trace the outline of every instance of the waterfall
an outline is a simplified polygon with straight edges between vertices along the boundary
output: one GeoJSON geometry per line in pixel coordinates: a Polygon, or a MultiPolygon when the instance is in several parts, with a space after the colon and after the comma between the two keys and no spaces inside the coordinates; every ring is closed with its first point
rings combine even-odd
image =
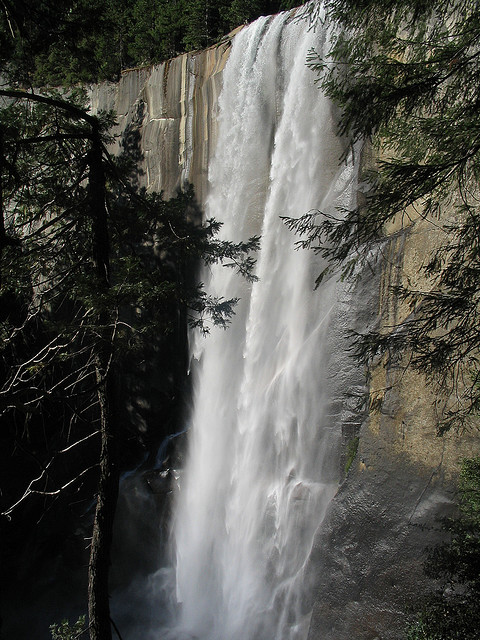
{"type": "Polygon", "coordinates": [[[332,278],[314,292],[314,281],[322,266],[309,251],[295,251],[293,237],[279,217],[296,217],[313,209],[331,211],[351,197],[354,171],[351,164],[338,167],[341,143],[335,135],[335,120],[331,104],[321,93],[305,63],[310,48],[324,52],[329,42],[326,28],[309,29],[306,22],[284,13],[273,17],[261,18],[236,35],[223,77],[223,86],[218,105],[219,133],[215,156],[210,164],[206,214],[223,222],[222,236],[237,241],[261,232],[262,240],[257,262],[258,281],[250,285],[229,269],[218,265],[203,275],[210,293],[218,297],[240,297],[233,322],[226,331],[215,327],[206,339],[196,335],[192,346],[195,386],[187,462],[181,480],[174,521],[176,557],[176,596],[181,613],[171,637],[205,640],[279,640],[307,638],[310,613],[307,567],[315,535],[338,484],[338,462],[332,461],[340,436],[338,425],[330,414],[332,399],[332,325],[337,317],[338,283],[332,278]]]}

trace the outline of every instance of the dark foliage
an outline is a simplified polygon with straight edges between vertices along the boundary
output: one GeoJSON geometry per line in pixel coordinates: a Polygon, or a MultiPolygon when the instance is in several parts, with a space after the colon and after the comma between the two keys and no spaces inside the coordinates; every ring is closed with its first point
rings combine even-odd
{"type": "Polygon", "coordinates": [[[408,640],[473,640],[477,638],[480,625],[480,609],[478,605],[480,594],[480,458],[472,458],[464,461],[461,477],[459,517],[444,521],[443,526],[450,538],[449,542],[430,550],[425,566],[426,575],[438,581],[439,586],[436,592],[426,599],[421,612],[409,629],[408,640]]]}
{"type": "Polygon", "coordinates": [[[0,22],[0,63],[4,77],[8,74],[11,82],[16,82],[23,86],[40,86],[71,85],[78,82],[95,82],[106,79],[115,79],[122,69],[162,61],[185,51],[204,47],[212,44],[232,29],[261,15],[267,15],[295,5],[289,0],[152,0],[65,0],[60,3],[49,0],[5,0],[1,3],[0,22]]]}

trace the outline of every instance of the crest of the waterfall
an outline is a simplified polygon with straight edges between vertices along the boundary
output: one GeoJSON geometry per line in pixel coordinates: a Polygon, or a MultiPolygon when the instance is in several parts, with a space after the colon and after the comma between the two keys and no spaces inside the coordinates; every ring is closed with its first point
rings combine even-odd
{"type": "Polygon", "coordinates": [[[339,168],[340,145],[330,104],[322,95],[305,63],[310,48],[322,51],[328,44],[328,31],[308,29],[307,23],[284,14],[260,19],[236,35],[225,71],[219,105],[219,131],[217,151],[210,167],[207,215],[223,222],[223,236],[236,241],[261,232],[262,238],[257,267],[258,282],[251,285],[220,265],[204,275],[212,295],[241,298],[232,326],[226,331],[213,329],[209,337],[195,339],[194,355],[198,359],[188,458],[181,483],[175,517],[177,596],[182,612],[172,637],[206,640],[303,640],[308,633],[309,607],[305,572],[314,538],[338,482],[329,457],[340,434],[328,414],[330,398],[330,330],[339,288],[333,278],[314,293],[314,280],[321,266],[307,251],[294,251],[294,239],[281,220],[281,216],[296,217],[314,209],[334,210],[339,198],[351,198],[355,173],[351,163],[339,168]]]}

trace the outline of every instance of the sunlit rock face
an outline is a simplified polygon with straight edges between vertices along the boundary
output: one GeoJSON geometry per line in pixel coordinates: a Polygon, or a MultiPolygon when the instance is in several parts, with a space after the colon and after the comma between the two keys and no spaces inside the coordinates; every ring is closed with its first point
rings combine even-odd
{"type": "Polygon", "coordinates": [[[117,116],[117,127],[113,130],[120,136],[113,150],[119,151],[122,135],[131,130],[139,132],[141,159],[139,164],[143,172],[141,183],[153,191],[163,191],[167,198],[173,196],[176,190],[184,186],[187,182],[193,184],[199,202],[203,203],[205,199],[209,160],[215,147],[217,131],[217,105],[222,83],[222,74],[231,46],[231,38],[227,37],[223,43],[207,50],[183,55],[156,66],[130,70],[123,73],[118,83],[103,83],[90,88],[90,99],[93,111],[113,109],[117,116]]]}

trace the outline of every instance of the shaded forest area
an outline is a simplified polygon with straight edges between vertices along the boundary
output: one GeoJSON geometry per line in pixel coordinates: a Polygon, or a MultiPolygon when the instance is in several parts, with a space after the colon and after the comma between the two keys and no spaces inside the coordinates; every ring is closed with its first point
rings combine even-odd
{"type": "Polygon", "coordinates": [[[295,0],[68,0],[58,4],[41,0],[3,0],[0,18],[0,46],[2,67],[8,60],[16,82],[24,86],[42,86],[69,85],[79,82],[95,82],[117,78],[122,69],[159,62],[187,51],[203,48],[210,45],[234,28],[257,17],[270,14],[299,5],[295,0]]]}

